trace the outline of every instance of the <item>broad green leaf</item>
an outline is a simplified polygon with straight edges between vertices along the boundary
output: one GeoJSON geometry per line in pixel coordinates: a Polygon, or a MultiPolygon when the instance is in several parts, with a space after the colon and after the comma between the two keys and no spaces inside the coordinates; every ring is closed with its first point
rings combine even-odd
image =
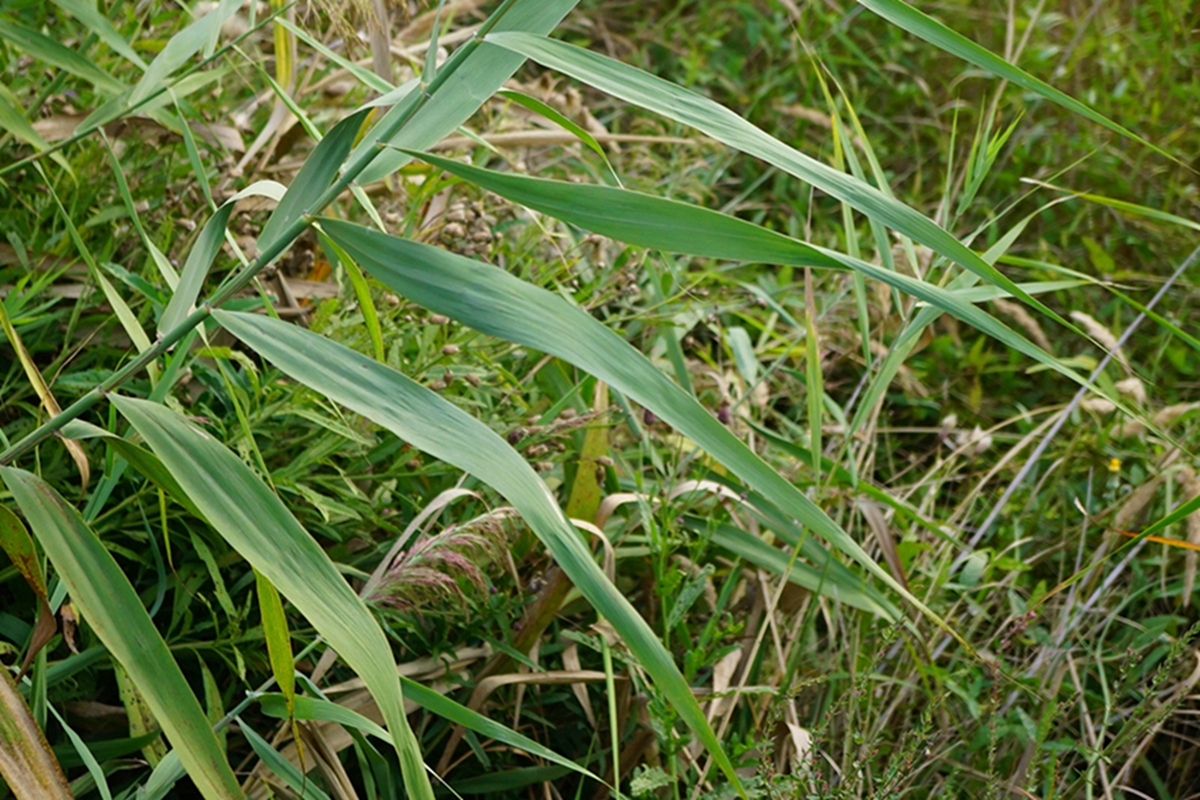
{"type": "Polygon", "coordinates": [[[113,94],[121,93],[126,88],[122,83],[100,69],[91,61],[55,40],[0,17],[0,38],[9,41],[15,48],[51,65],[57,67],[90,83],[98,89],[113,94]]]}
{"type": "Polygon", "coordinates": [[[281,202],[287,190],[275,181],[266,180],[256,182],[240,191],[220,206],[205,225],[189,253],[178,284],[158,324],[158,331],[161,335],[175,328],[191,313],[213,262],[219,252],[224,241],[228,221],[237,201],[249,196],[264,196],[281,202]]]}
{"type": "Polygon", "coordinates": [[[0,477],[8,487],[88,624],[118,662],[126,669],[172,743],[184,767],[205,798],[245,798],[190,687],[124,573],[81,516],[46,483],[33,474],[14,468],[0,468],[0,477]]]}
{"type": "Polygon", "coordinates": [[[1140,143],[1173,160],[1178,159],[1124,127],[1100,114],[1091,108],[1024,71],[901,0],[857,0],[860,4],[897,26],[962,59],[1061,106],[1066,109],[1136,142],[1140,143]]]}
{"type": "Polygon", "coordinates": [[[240,0],[221,0],[217,7],[172,36],[151,63],[129,97],[128,106],[136,106],[165,85],[169,76],[217,36],[222,25],[241,5],[240,0]]]}
{"type": "Polygon", "coordinates": [[[293,180],[291,185],[264,226],[258,240],[259,251],[266,251],[286,229],[305,214],[320,211],[312,206],[330,187],[361,129],[364,121],[371,112],[369,108],[363,108],[340,121],[317,145],[293,180]]]}
{"type": "Polygon", "coordinates": [[[105,16],[98,11],[95,0],[52,0],[56,5],[84,24],[87,29],[115,52],[119,54],[143,71],[147,69],[147,65],[105,16]]]}
{"type": "Polygon", "coordinates": [[[711,535],[712,542],[742,558],[815,593],[826,595],[840,602],[890,620],[900,618],[897,610],[889,605],[883,605],[869,594],[847,582],[834,580],[832,572],[798,561],[793,564],[790,573],[787,568],[790,560],[787,552],[772,546],[742,529],[726,524],[718,524],[714,529],[708,520],[685,516],[685,521],[696,534],[703,536],[711,535]]]}
{"type": "MultiPolygon", "coordinates": [[[[1019,333],[953,291],[834,251],[820,248],[704,208],[621,189],[508,175],[423,154],[419,157],[505,197],[602,234],[647,247],[731,260],[821,266],[831,262],[879,280],[962,320],[1064,376],[1109,398],[1127,413],[1137,416],[1114,392],[1103,392],[1019,333]],[[606,218],[607,205],[624,206],[613,221],[606,218]],[[601,195],[616,202],[599,205],[601,195]],[[813,255],[822,259],[822,264],[813,264],[813,255]],[[722,236],[726,231],[737,235],[722,236]]],[[[378,243],[391,242],[401,252],[419,244],[394,244],[396,240],[381,234],[378,243]]],[[[1008,247],[994,246],[982,260],[986,265],[1008,247]]],[[[1029,297],[1025,290],[1013,284],[1008,293],[1029,297]]],[[[375,271],[361,258],[358,263],[370,272],[375,271]]],[[[1001,241],[1010,243],[1013,231],[1001,241]]]]}
{"type": "MultiPolygon", "coordinates": [[[[405,698],[455,724],[543,759],[566,767],[596,781],[602,782],[598,776],[541,744],[452,700],[444,695],[406,677],[401,676],[405,698]]],[[[328,721],[357,729],[391,743],[390,734],[372,721],[355,711],[339,704],[317,698],[298,696],[295,700],[295,715],[296,719],[328,721]]],[[[258,698],[265,714],[278,718],[286,718],[287,704],[282,694],[266,694],[258,698]]]]}
{"type": "Polygon", "coordinates": [[[1073,327],[1050,309],[1021,290],[1012,281],[930,219],[866,183],[799,152],[753,125],[731,110],[686,89],[601,54],[542,36],[516,32],[490,33],[484,40],[502,46],[623,100],[695,128],[729,146],[756,157],[816,187],[946,257],[989,282],[1001,286],[1026,303],[1074,331],[1073,327]]]}
{"type": "Polygon", "coordinates": [[[17,797],[41,800],[71,800],[73,796],[67,784],[59,764],[7,668],[0,668],[0,776],[17,797]]]}
{"type": "MultiPolygon", "coordinates": [[[[484,43],[461,46],[439,70],[446,80],[388,144],[398,148],[424,149],[432,146],[459,127],[510,78],[524,62],[524,58],[507,50],[484,43]],[[461,58],[463,62],[453,67],[451,62],[461,58]]],[[[494,26],[496,31],[525,31],[542,34],[552,31],[579,0],[516,0],[494,26]]],[[[390,174],[410,160],[406,154],[386,150],[379,153],[359,177],[359,183],[365,185],[390,174]]],[[[408,102],[402,102],[382,118],[375,128],[380,130],[408,111],[411,102],[416,102],[417,93],[411,93],[408,102]]],[[[369,132],[353,153],[355,159],[377,147],[376,137],[369,132]]]]}
{"type": "MultiPolygon", "coordinates": [[[[541,479],[526,461],[490,428],[431,391],[403,375],[345,347],[293,325],[255,315],[216,311],[215,318],[227,329],[286,374],[385,427],[411,445],[472,474],[492,486],[518,510],[564,572],[598,612],[611,623],[680,716],[706,746],[729,778],[739,786],[733,767],[671,657],[640,614],[607,579],[577,531],[571,526],[541,479]]],[[[347,240],[339,231],[330,235],[345,246],[347,240]]],[[[345,248],[353,254],[361,253],[360,248],[345,248]]]]}
{"type": "Polygon", "coordinates": [[[407,722],[391,651],[383,632],[359,597],[353,592],[320,546],[301,526],[272,491],[239,458],[212,437],[167,408],[150,402],[115,396],[111,400],[140,433],[216,531],[259,572],[278,588],[361,677],[377,702],[393,734],[408,793],[413,798],[433,798],[417,742],[407,722]]]}
{"type": "MultiPolygon", "coordinates": [[[[428,309],[454,318],[476,330],[557,356],[598,377],[651,411],[697,444],[785,512],[852,557],[970,650],[974,652],[962,637],[869,557],[862,547],[816,505],[721,424],[699,402],[660,372],[637,350],[604,325],[559,296],[519,280],[503,270],[429,246],[373,232],[346,222],[324,219],[321,223],[327,233],[356,258],[361,266],[386,285],[428,309]]],[[[954,300],[974,311],[976,307],[954,300]]]]}
{"type": "Polygon", "coordinates": [[[695,205],[619,188],[590,184],[576,184],[488,170],[437,156],[410,150],[406,152],[508,199],[585,229],[633,245],[718,259],[781,265],[812,266],[844,270],[843,264],[810,246],[752,223],[695,205]]]}

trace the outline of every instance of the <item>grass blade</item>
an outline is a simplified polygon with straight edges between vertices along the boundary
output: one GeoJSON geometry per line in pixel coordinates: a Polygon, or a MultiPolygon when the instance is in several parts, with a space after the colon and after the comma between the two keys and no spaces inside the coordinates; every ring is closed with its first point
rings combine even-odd
{"type": "Polygon", "coordinates": [[[18,800],[69,800],[73,797],[58,762],[19,691],[7,668],[0,668],[0,763],[0,774],[18,800]]]}
{"type": "Polygon", "coordinates": [[[148,68],[145,62],[97,8],[94,0],[53,0],[54,4],[76,18],[92,33],[114,51],[144,71],[148,68]]]}
{"type": "Polygon", "coordinates": [[[89,60],[75,51],[44,35],[4,19],[0,19],[0,38],[9,41],[15,48],[49,64],[86,81],[102,91],[113,94],[118,94],[126,89],[123,84],[97,67],[89,60]]]}
{"type": "Polygon", "coordinates": [[[1091,108],[1024,71],[901,0],[857,0],[860,4],[897,26],[962,59],[1061,106],[1072,112],[1141,144],[1178,163],[1178,159],[1129,130],[1095,111],[1091,108]]]}
{"type": "MultiPolygon", "coordinates": [[[[452,69],[451,62],[444,63],[438,73],[449,76],[442,87],[417,111],[399,134],[388,143],[396,147],[423,149],[430,147],[458,128],[511,77],[524,62],[523,56],[484,43],[468,51],[461,47],[451,58],[465,58],[464,64],[452,69]]],[[[544,34],[553,30],[579,0],[516,0],[499,20],[494,31],[527,31],[544,34]]],[[[382,151],[359,177],[359,183],[364,185],[388,175],[409,161],[409,155],[394,151],[382,151]]],[[[397,116],[407,113],[407,103],[400,103],[379,121],[376,129],[381,129],[397,116]]],[[[355,151],[355,158],[367,149],[377,147],[376,138],[369,133],[355,151]]]]}
{"type": "MultiPolygon", "coordinates": [[[[485,737],[498,741],[574,771],[598,782],[602,782],[598,776],[541,744],[460,704],[440,693],[406,677],[401,676],[405,698],[455,724],[460,725],[485,737]]],[[[369,719],[350,708],[319,698],[300,696],[295,698],[295,715],[297,719],[335,722],[377,737],[390,744],[392,740],[389,734],[369,719]]],[[[279,694],[267,694],[259,698],[264,714],[278,718],[286,718],[287,707],[285,698],[279,694]]]]}
{"type": "Polygon", "coordinates": [[[695,128],[729,146],[756,157],[824,191],[908,237],[927,246],[989,282],[1005,288],[1016,297],[1072,330],[1074,326],[1016,286],[1013,282],[929,218],[858,179],[796,151],[720,104],[615,59],[552,39],[525,33],[490,33],[485,40],[513,50],[541,64],[564,73],[609,94],[695,128]]]}
{"type": "Polygon", "coordinates": [[[524,282],[499,269],[425,245],[380,234],[337,220],[322,220],[323,228],[380,281],[429,309],[451,317],[482,332],[553,354],[591,373],[644,406],[692,440],[782,510],[842,550],[972,651],[963,638],[870,558],[860,545],[808,498],[737,438],[698,402],[656,369],[643,355],[597,320],[558,296],[524,282]]]}
{"type": "MultiPolygon", "coordinates": [[[[491,485],[514,506],[545,545],[554,559],[597,611],[611,623],[682,718],[713,755],[730,780],[740,787],[733,767],[671,657],[640,614],[607,579],[577,531],[570,524],[540,478],[513,448],[483,423],[407,377],[349,349],[297,327],[259,316],[216,311],[215,318],[227,329],[291,377],[389,429],[411,445],[472,474],[491,485]]],[[[348,237],[330,234],[362,263],[358,247],[347,247],[348,237]]]]}
{"type": "Polygon", "coordinates": [[[241,191],[222,204],[205,225],[189,253],[173,295],[160,319],[157,330],[161,336],[181,323],[193,309],[212,264],[224,243],[227,224],[237,201],[247,196],[265,196],[279,201],[285,196],[286,188],[274,181],[257,181],[241,191]]]}
{"type": "Polygon", "coordinates": [[[136,106],[163,86],[171,74],[185,63],[195,54],[215,39],[224,23],[242,5],[238,0],[222,0],[212,11],[190,24],[170,38],[164,47],[149,65],[128,99],[128,107],[136,106]]]}
{"type": "Polygon", "coordinates": [[[210,523],[249,563],[279,589],[363,679],[375,698],[395,739],[409,797],[428,800],[433,795],[416,739],[407,723],[400,688],[387,639],[370,613],[314,539],[299,524],[274,493],[231,451],[172,411],[155,403],[116,396],[111,400],[140,433],[210,523]]]}
{"type": "Polygon", "coordinates": [[[0,473],[74,601],[98,637],[132,678],[172,743],[188,773],[206,799],[245,798],[201,708],[179,668],[124,573],[78,512],[63,500],[52,487],[31,473],[14,468],[1,468],[0,473]]]}
{"type": "Polygon", "coordinates": [[[694,205],[625,189],[591,184],[578,184],[497,172],[409,149],[409,154],[509,199],[556,218],[629,244],[723,260],[844,269],[844,264],[813,247],[749,222],[694,205]]]}

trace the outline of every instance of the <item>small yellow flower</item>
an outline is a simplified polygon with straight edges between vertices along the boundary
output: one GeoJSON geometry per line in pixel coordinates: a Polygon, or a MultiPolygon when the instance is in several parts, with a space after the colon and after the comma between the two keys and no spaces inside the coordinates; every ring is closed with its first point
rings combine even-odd
{"type": "Polygon", "coordinates": [[[1111,458],[1108,465],[1109,472],[1115,473],[1119,472],[1122,461],[1118,458],[1111,458]]]}

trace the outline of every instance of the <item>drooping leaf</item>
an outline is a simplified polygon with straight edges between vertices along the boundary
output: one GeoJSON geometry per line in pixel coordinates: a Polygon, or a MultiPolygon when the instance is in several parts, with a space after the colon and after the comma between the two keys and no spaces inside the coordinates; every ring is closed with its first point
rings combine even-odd
{"type": "Polygon", "coordinates": [[[1020,299],[1073,331],[1073,327],[1045,305],[1025,293],[1010,280],[926,216],[864,182],[793,149],[720,104],[660,78],[599,53],[542,36],[521,32],[491,32],[484,40],[509,49],[621,99],[697,129],[731,147],[758,158],[826,192],[893,229],[926,246],[991,283],[1004,288],[1020,299]]]}
{"type": "Polygon", "coordinates": [[[291,377],[380,424],[410,444],[472,474],[494,487],[519,511],[550,552],[553,558],[598,612],[611,623],[680,716],[706,746],[731,781],[738,781],[733,767],[671,657],[640,614],[607,579],[577,531],[569,523],[545,485],[525,460],[491,429],[423,386],[379,363],[303,329],[261,316],[215,311],[216,320],[291,377]]]}
{"type": "Polygon", "coordinates": [[[14,468],[0,468],[0,477],[8,487],[73,600],[100,640],[126,669],[173,745],[183,766],[205,798],[219,800],[245,799],[201,708],[174,659],[124,573],[78,512],[63,500],[47,483],[30,473],[14,468]]]}
{"type": "Polygon", "coordinates": [[[352,591],[330,559],[266,484],[229,450],[206,433],[167,408],[151,402],[116,396],[111,400],[140,433],[216,531],[299,610],[365,682],[375,698],[394,737],[408,793],[414,798],[433,798],[416,738],[407,724],[400,687],[386,637],[360,598],[352,591]]]}
{"type": "MultiPolygon", "coordinates": [[[[820,248],[712,210],[622,189],[525,177],[496,172],[421,153],[419,157],[505,197],[593,231],[633,244],[696,255],[739,261],[818,266],[833,264],[881,281],[967,323],[1076,382],[1107,397],[1126,413],[1137,416],[1114,392],[1102,390],[1014,330],[969,301],[968,297],[922,280],[834,251],[820,248]]],[[[989,250],[983,262],[991,263],[1008,247],[997,245],[989,250]]],[[[1009,243],[1022,228],[1021,224],[1001,240],[1009,243]]],[[[1017,286],[1017,291],[1029,297],[1027,290],[1017,286]]]]}
{"type": "Polygon", "coordinates": [[[0,550],[4,551],[37,598],[38,616],[28,648],[22,660],[18,678],[25,673],[34,656],[58,632],[55,618],[49,604],[47,587],[41,564],[32,537],[18,517],[5,506],[0,505],[0,550]]]}

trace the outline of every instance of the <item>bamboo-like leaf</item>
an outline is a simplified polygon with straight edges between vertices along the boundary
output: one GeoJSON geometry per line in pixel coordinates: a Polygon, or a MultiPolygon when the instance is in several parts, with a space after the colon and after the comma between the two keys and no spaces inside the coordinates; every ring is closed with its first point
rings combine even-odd
{"type": "MultiPolygon", "coordinates": [[[[401,676],[405,698],[455,724],[543,759],[566,767],[601,783],[600,778],[588,770],[539,743],[458,703],[442,694],[406,677],[401,676]]],[[[300,696],[295,698],[295,715],[297,719],[335,722],[380,738],[391,745],[392,740],[389,734],[369,719],[350,708],[317,698],[300,696]]],[[[286,719],[287,707],[286,699],[280,694],[267,694],[258,698],[266,715],[286,719]]]]}
{"type": "Polygon", "coordinates": [[[122,92],[125,88],[124,84],[97,67],[94,63],[83,56],[51,38],[0,17],[0,38],[9,41],[16,49],[85,80],[100,90],[114,94],[122,92]]]}
{"type": "Polygon", "coordinates": [[[150,402],[115,396],[111,400],[140,433],[210,523],[248,562],[282,592],[363,679],[375,698],[394,737],[409,797],[427,799],[433,796],[416,739],[408,725],[390,648],[381,629],[361,600],[355,595],[320,546],[301,526],[272,491],[240,459],[213,438],[167,408],[150,402]]]}
{"type": "Polygon", "coordinates": [[[213,262],[220,250],[225,238],[227,224],[237,201],[250,196],[264,196],[281,202],[287,190],[278,182],[267,180],[255,182],[237,193],[223,204],[218,209],[208,221],[190,250],[174,293],[159,321],[158,330],[160,335],[175,328],[191,313],[213,262]]]}
{"type": "Polygon", "coordinates": [[[0,775],[18,800],[72,800],[73,796],[57,761],[7,668],[0,667],[0,775]]]}
{"type": "Polygon", "coordinates": [[[22,660],[18,678],[25,673],[34,656],[58,631],[54,615],[49,604],[47,586],[40,561],[32,538],[18,517],[5,506],[0,506],[0,550],[4,551],[37,598],[38,616],[28,648],[22,660]]]}
{"type": "Polygon", "coordinates": [[[264,226],[258,240],[259,251],[267,250],[284,231],[304,214],[317,211],[312,206],[329,187],[337,175],[359,133],[365,119],[372,111],[368,108],[362,108],[339,122],[317,145],[293,180],[291,185],[264,226]]]}
{"type": "Polygon", "coordinates": [[[1024,71],[901,0],[857,0],[860,4],[897,26],[962,59],[1061,106],[1072,112],[1141,144],[1177,162],[1177,158],[1075,99],[1024,71]]]}
{"type": "Polygon", "coordinates": [[[930,219],[866,183],[799,152],[753,125],[731,110],[700,95],[604,55],[552,39],[521,32],[490,33],[484,41],[500,45],[623,100],[695,128],[733,148],[759,158],[845,202],[870,217],[927,246],[989,282],[1005,288],[1016,297],[1074,331],[1074,327],[1038,300],[1029,296],[1004,275],[930,219]]]}
{"type": "Polygon", "coordinates": [[[286,617],[278,591],[263,575],[256,570],[255,574],[262,620],[262,625],[275,681],[287,703],[287,719],[292,722],[295,716],[295,674],[294,659],[286,617]]]}
{"type": "Polygon", "coordinates": [[[126,439],[82,420],[75,420],[64,427],[64,434],[80,439],[99,438],[109,447],[173,499],[195,516],[202,519],[203,515],[158,458],[154,454],[126,439]]]}
{"type": "Polygon", "coordinates": [[[124,573],[78,512],[63,500],[47,483],[30,473],[14,468],[0,468],[0,477],[8,487],[78,608],[103,644],[130,675],[177,752],[180,760],[204,797],[212,800],[244,797],[201,708],[179,668],[124,573]]]}
{"type": "Polygon", "coordinates": [[[498,172],[429,154],[410,150],[405,152],[520,204],[591,231],[633,245],[723,260],[846,269],[843,263],[802,242],[746,221],[691,204],[625,189],[592,184],[578,184],[498,172]]]}
{"type": "Polygon", "coordinates": [[[589,372],[641,404],[695,442],[780,509],[846,553],[958,640],[969,652],[974,652],[960,634],[897,582],[811,500],[767,464],[719,422],[691,396],[661,373],[638,351],[590,315],[556,295],[519,280],[503,270],[426,245],[381,234],[338,220],[322,220],[323,229],[380,281],[432,311],[446,315],[487,334],[553,354],[589,372]]]}
{"type": "MultiPolygon", "coordinates": [[[[565,573],[599,613],[613,625],[680,716],[713,755],[730,780],[740,787],[733,767],[671,657],[640,614],[607,579],[577,531],[572,527],[538,475],[511,446],[484,424],[407,377],[349,349],[303,329],[261,316],[215,311],[216,320],[291,377],[389,429],[411,445],[472,474],[495,488],[519,511],[565,573]]],[[[344,246],[348,239],[339,232],[331,236],[344,246]]],[[[350,253],[362,253],[357,246],[350,253]]]]}
{"type": "MultiPolygon", "coordinates": [[[[454,69],[440,89],[417,111],[396,137],[387,143],[399,148],[425,149],[435,144],[460,126],[509,79],[525,61],[521,55],[483,43],[469,50],[463,45],[450,59],[462,58],[467,59],[454,69]]],[[[496,31],[527,31],[539,34],[550,33],[579,0],[516,0],[494,26],[496,31]]],[[[409,161],[409,155],[393,151],[382,151],[358,178],[362,185],[381,179],[409,161]]],[[[407,111],[409,104],[402,102],[380,120],[376,128],[380,129],[407,111]]],[[[357,147],[352,158],[356,158],[366,150],[377,147],[376,137],[369,133],[357,147]]],[[[445,75],[452,65],[447,61],[439,71],[445,75]]],[[[415,93],[408,95],[410,102],[415,100],[415,93]]]]}

